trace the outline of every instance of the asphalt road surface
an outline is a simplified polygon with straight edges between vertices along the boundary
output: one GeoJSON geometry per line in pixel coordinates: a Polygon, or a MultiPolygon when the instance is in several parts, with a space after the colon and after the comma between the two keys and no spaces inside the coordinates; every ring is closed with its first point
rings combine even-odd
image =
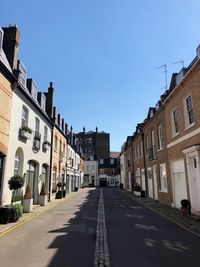
{"type": "Polygon", "coordinates": [[[118,189],[114,188],[92,188],[79,191],[76,196],[63,202],[54,208],[34,219],[22,225],[0,238],[0,267],[75,267],[141,267],[159,267],[200,266],[199,254],[200,248],[200,237],[178,226],[145,207],[139,204],[118,189]]]}

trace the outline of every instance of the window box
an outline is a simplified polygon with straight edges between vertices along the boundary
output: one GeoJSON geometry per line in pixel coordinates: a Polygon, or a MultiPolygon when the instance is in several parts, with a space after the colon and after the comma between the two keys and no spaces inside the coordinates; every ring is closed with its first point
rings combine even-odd
{"type": "Polygon", "coordinates": [[[43,144],[43,149],[45,150],[49,150],[51,146],[51,143],[47,141],[44,141],[43,144]]]}
{"type": "Polygon", "coordinates": [[[22,126],[20,129],[20,135],[22,138],[31,139],[32,131],[28,126],[22,126]]]}

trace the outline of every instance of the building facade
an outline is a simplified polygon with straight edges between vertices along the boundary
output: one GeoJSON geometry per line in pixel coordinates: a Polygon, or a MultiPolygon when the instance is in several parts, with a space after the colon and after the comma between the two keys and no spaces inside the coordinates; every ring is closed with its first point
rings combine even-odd
{"type": "MultiPolygon", "coordinates": [[[[18,50],[14,44],[14,48],[16,50],[15,57],[7,59],[8,53],[7,48],[4,52],[4,49],[9,40],[7,33],[5,29],[4,30],[0,28],[0,206],[4,204],[4,201],[2,195],[4,180],[4,176],[6,163],[9,164],[7,161],[8,144],[9,140],[10,120],[11,115],[12,95],[14,87],[16,80],[13,74],[12,67],[15,63],[18,50]]],[[[13,44],[19,42],[19,35],[18,30],[14,28],[17,34],[17,39],[14,39],[13,44]]]]}

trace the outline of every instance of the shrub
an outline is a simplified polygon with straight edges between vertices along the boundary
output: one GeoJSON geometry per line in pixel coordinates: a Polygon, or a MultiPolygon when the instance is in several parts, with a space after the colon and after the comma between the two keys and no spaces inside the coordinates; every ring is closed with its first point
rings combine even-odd
{"type": "Polygon", "coordinates": [[[20,176],[21,175],[18,175],[11,177],[9,181],[8,180],[9,188],[10,190],[14,190],[14,191],[23,187],[24,185],[25,180],[24,177],[20,176]]]}
{"type": "Polygon", "coordinates": [[[23,206],[20,204],[14,204],[13,207],[15,207],[17,211],[18,216],[21,217],[23,213],[23,206]]]}

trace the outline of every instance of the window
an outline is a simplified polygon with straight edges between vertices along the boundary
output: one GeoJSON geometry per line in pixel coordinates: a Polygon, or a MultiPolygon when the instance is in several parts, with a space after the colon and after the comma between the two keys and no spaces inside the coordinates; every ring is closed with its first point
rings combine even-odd
{"type": "Polygon", "coordinates": [[[149,153],[149,136],[146,136],[146,154],[148,157],[149,153]]]}
{"type": "Polygon", "coordinates": [[[104,159],[100,159],[100,164],[104,164],[104,159]]]}
{"type": "Polygon", "coordinates": [[[114,164],[114,159],[111,159],[110,162],[112,164],[114,164]]]}
{"type": "Polygon", "coordinates": [[[15,157],[14,166],[14,175],[20,174],[19,173],[19,167],[20,159],[18,153],[15,157]]]}
{"type": "Polygon", "coordinates": [[[153,129],[151,133],[151,137],[152,151],[152,155],[155,160],[155,132],[153,129]]]}
{"type": "Polygon", "coordinates": [[[192,99],[191,95],[189,96],[185,99],[185,111],[186,109],[185,116],[185,120],[186,128],[193,124],[195,121],[193,108],[192,99]]]}
{"type": "Polygon", "coordinates": [[[163,133],[162,124],[159,124],[158,127],[158,149],[162,149],[163,147],[163,133]]]}
{"type": "Polygon", "coordinates": [[[89,137],[87,140],[88,144],[91,144],[92,142],[92,137],[89,137]]]}
{"type": "Polygon", "coordinates": [[[26,87],[27,73],[26,67],[24,65],[20,60],[18,63],[19,76],[18,77],[18,82],[24,86],[25,87],[26,87]]]}
{"type": "Polygon", "coordinates": [[[99,173],[102,174],[104,174],[104,169],[99,169],[99,173]]]}
{"type": "Polygon", "coordinates": [[[58,146],[57,141],[58,143],[57,136],[55,136],[55,140],[54,149],[56,152],[58,147],[56,146],[58,146]]]}
{"type": "Polygon", "coordinates": [[[37,87],[36,83],[32,80],[31,89],[31,94],[34,99],[37,100],[37,87]]]}
{"type": "Polygon", "coordinates": [[[22,119],[21,117],[22,122],[22,126],[27,126],[28,124],[28,110],[24,105],[22,108],[22,119]]]}
{"type": "Polygon", "coordinates": [[[63,144],[63,158],[65,155],[65,144],[63,144]]]}
{"type": "Polygon", "coordinates": [[[172,136],[176,135],[177,134],[179,130],[178,129],[178,116],[177,111],[175,108],[171,113],[171,120],[172,132],[172,136]]]}
{"type": "Polygon", "coordinates": [[[45,112],[46,106],[46,98],[44,94],[41,94],[41,107],[45,112]]]}
{"type": "Polygon", "coordinates": [[[38,118],[36,116],[35,121],[35,132],[39,133],[40,131],[40,122],[38,118]]]}
{"type": "Polygon", "coordinates": [[[166,168],[166,164],[164,163],[162,164],[160,164],[160,191],[162,192],[166,192],[168,191],[167,186],[167,179],[166,168]]]}
{"type": "Polygon", "coordinates": [[[2,29],[0,27],[0,52],[1,52],[3,45],[3,35],[4,33],[2,29]]]}
{"type": "Polygon", "coordinates": [[[47,126],[44,126],[44,141],[47,141],[48,139],[48,130],[47,126]]]}

